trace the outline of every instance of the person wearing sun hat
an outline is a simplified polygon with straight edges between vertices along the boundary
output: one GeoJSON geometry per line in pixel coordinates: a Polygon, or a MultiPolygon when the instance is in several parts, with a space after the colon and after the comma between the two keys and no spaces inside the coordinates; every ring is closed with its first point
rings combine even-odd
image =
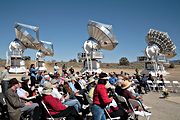
{"type": "Polygon", "coordinates": [[[116,89],[116,90],[115,90],[117,94],[124,97],[128,100],[129,99],[135,99],[141,102],[145,110],[146,109],[152,108],[147,106],[141,101],[143,101],[142,98],[142,96],[133,94],[133,93],[128,90],[128,89],[131,85],[132,83],[127,80],[125,80],[121,85],[121,90],[117,91],[117,88],[116,89]]]}
{"type": "Polygon", "coordinates": [[[124,97],[128,100],[129,99],[136,99],[136,98],[131,92],[127,90],[128,86],[129,88],[131,84],[132,83],[127,80],[126,80],[122,82],[121,83],[120,85],[122,86],[119,86],[117,85],[115,90],[117,94],[124,97]]]}
{"type": "Polygon", "coordinates": [[[96,84],[96,80],[94,78],[90,77],[90,79],[88,83],[87,89],[89,92],[88,91],[88,95],[92,100],[93,98],[94,91],[96,84]]]}
{"type": "Polygon", "coordinates": [[[75,108],[72,106],[63,105],[61,101],[57,98],[53,97],[51,93],[52,93],[53,86],[52,85],[50,82],[46,82],[44,85],[44,87],[42,91],[43,95],[43,100],[45,104],[46,106],[47,104],[47,108],[50,113],[52,116],[53,117],[57,118],[62,117],[66,117],[67,119],[68,120],[75,120],[77,119],[75,118],[80,119],[78,114],[75,108]]]}
{"type": "Polygon", "coordinates": [[[107,89],[106,91],[105,84],[107,83],[108,79],[108,75],[105,73],[100,73],[99,76],[99,78],[97,86],[95,88],[93,96],[93,104],[92,108],[93,120],[106,120],[106,117],[104,111],[105,107],[112,102],[112,98],[108,98],[107,89]]]}

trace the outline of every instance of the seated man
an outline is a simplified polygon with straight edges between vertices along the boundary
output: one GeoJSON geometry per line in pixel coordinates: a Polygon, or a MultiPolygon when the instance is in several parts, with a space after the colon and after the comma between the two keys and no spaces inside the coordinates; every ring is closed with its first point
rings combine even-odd
{"type": "Polygon", "coordinates": [[[30,116],[30,120],[38,120],[40,115],[39,114],[39,105],[37,103],[27,102],[24,101],[20,99],[20,98],[16,92],[17,88],[19,87],[19,83],[17,79],[16,78],[12,78],[9,82],[9,88],[5,93],[5,95],[7,103],[8,109],[10,120],[20,120],[21,116],[22,115],[29,114],[30,116]],[[35,113],[37,114],[32,114],[35,113]]]}

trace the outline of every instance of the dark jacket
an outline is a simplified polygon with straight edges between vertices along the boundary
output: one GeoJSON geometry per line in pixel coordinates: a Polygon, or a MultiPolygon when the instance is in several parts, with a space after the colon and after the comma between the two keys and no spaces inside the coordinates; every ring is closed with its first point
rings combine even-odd
{"type": "Polygon", "coordinates": [[[10,88],[5,92],[6,102],[7,100],[8,111],[10,119],[11,120],[20,120],[20,117],[22,113],[20,110],[20,108],[24,107],[25,105],[25,101],[22,101],[19,97],[17,93],[15,92],[10,88]]]}

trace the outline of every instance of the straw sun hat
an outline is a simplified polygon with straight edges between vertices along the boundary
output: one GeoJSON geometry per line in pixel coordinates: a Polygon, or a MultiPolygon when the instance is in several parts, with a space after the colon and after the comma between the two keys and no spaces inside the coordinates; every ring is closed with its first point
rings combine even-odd
{"type": "Polygon", "coordinates": [[[87,85],[88,84],[95,82],[95,79],[92,77],[91,76],[88,80],[88,81],[87,85]]]}
{"type": "Polygon", "coordinates": [[[52,85],[50,82],[46,82],[44,85],[44,87],[42,91],[42,94],[47,94],[47,95],[51,94],[53,86],[52,85]]]}
{"type": "Polygon", "coordinates": [[[128,88],[132,83],[127,80],[126,80],[121,84],[121,88],[124,89],[128,88]]]}

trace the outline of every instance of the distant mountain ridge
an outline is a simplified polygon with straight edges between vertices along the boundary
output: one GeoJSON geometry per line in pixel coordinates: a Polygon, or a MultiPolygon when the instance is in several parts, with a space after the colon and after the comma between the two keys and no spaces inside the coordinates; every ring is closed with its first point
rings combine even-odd
{"type": "Polygon", "coordinates": [[[169,62],[176,64],[180,64],[180,60],[172,60],[169,62]]]}

